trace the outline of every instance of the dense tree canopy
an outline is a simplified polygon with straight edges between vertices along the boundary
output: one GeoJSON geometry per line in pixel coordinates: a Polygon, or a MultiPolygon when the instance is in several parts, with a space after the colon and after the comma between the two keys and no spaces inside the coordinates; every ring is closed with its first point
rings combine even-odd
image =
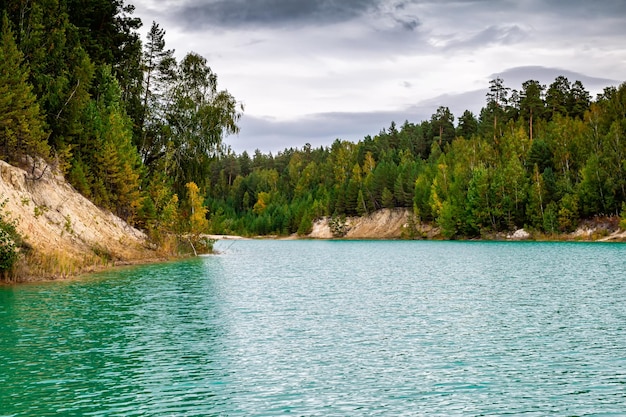
{"type": "Polygon", "coordinates": [[[23,61],[23,56],[17,47],[6,13],[2,16],[0,39],[0,157],[11,162],[15,161],[19,162],[21,156],[36,154],[48,156],[49,149],[45,141],[44,122],[40,114],[36,98],[32,91],[32,87],[28,82],[28,67],[23,61]]]}
{"type": "Polygon", "coordinates": [[[524,227],[549,234],[572,231],[584,219],[596,216],[621,214],[626,200],[626,140],[626,84],[608,88],[593,102],[579,80],[572,84],[564,77],[558,77],[548,89],[535,80],[526,81],[518,91],[507,87],[502,79],[492,80],[479,120],[469,111],[465,111],[454,127],[454,117],[446,106],[438,108],[429,121],[414,124],[407,121],[399,129],[395,123],[374,137],[368,136],[356,144],[338,140],[329,147],[288,149],[274,156],[255,152],[251,161],[248,154],[232,155],[213,161],[207,195],[213,231],[221,233],[266,234],[306,233],[311,227],[311,220],[321,216],[341,217],[366,214],[384,207],[402,207],[412,210],[418,219],[439,225],[445,238],[474,237],[524,227]]]}

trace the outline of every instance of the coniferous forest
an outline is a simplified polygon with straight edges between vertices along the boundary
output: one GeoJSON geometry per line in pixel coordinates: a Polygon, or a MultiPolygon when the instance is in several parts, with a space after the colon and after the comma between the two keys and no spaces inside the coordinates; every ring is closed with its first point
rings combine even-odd
{"type": "Polygon", "coordinates": [[[436,224],[446,239],[476,237],[523,228],[549,234],[571,232],[584,220],[597,216],[626,215],[626,84],[607,88],[594,99],[581,83],[560,76],[547,86],[531,79],[519,86],[508,86],[498,77],[485,86],[485,104],[479,115],[468,111],[455,117],[446,106],[434,109],[430,120],[395,123],[356,143],[338,139],[328,147],[314,148],[307,144],[272,155],[259,152],[235,154],[221,142],[226,135],[236,133],[244,107],[222,86],[205,58],[190,51],[179,62],[167,47],[165,30],[153,22],[145,40],[137,33],[143,22],[133,15],[133,6],[120,0],[36,0],[28,2],[0,1],[1,23],[0,72],[0,158],[16,165],[48,164],[59,169],[77,190],[103,208],[109,209],[129,222],[148,231],[157,242],[164,233],[211,233],[249,235],[308,233],[317,217],[366,215],[382,208],[409,208],[417,221],[436,224]]]}

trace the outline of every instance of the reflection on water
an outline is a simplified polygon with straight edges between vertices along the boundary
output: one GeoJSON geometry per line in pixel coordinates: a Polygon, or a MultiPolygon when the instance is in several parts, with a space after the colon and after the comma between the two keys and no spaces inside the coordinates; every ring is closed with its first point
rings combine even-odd
{"type": "Polygon", "coordinates": [[[138,415],[235,416],[310,415],[321,416],[370,415],[619,415],[624,411],[626,375],[626,299],[624,247],[620,245],[540,243],[284,241],[217,242],[221,255],[168,264],[136,267],[98,275],[80,281],[0,288],[0,416],[71,415],[128,416],[138,415]]]}

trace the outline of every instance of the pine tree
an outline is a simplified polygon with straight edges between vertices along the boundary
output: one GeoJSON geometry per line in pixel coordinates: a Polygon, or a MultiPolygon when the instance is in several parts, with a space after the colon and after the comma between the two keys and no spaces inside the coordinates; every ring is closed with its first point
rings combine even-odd
{"type": "Polygon", "coordinates": [[[79,41],[76,27],[69,22],[65,1],[57,0],[20,2],[24,5],[17,20],[19,29],[19,47],[25,56],[30,68],[30,79],[42,113],[45,117],[48,130],[48,144],[60,153],[66,153],[75,142],[77,137],[84,126],[81,122],[81,117],[90,99],[89,92],[94,71],[92,63],[79,41]]]}
{"type": "Polygon", "coordinates": [[[140,157],[133,143],[131,121],[121,101],[122,92],[117,81],[112,75],[110,67],[104,66],[97,72],[96,89],[96,96],[85,110],[83,117],[84,128],[73,150],[75,162],[68,178],[78,190],[90,196],[96,204],[111,210],[124,219],[131,220],[141,203],[140,186],[142,174],[140,157]]]}
{"type": "Polygon", "coordinates": [[[147,35],[147,41],[144,47],[142,65],[144,72],[143,80],[142,115],[140,122],[140,142],[138,146],[144,160],[150,163],[159,153],[163,145],[163,108],[165,103],[164,96],[167,89],[175,78],[176,61],[173,56],[174,50],[165,49],[165,31],[154,21],[147,35]]]}
{"type": "Polygon", "coordinates": [[[392,192],[386,187],[383,189],[382,196],[382,203],[383,207],[388,208],[393,208],[395,204],[394,203],[394,197],[392,192]]]}
{"type": "Polygon", "coordinates": [[[521,115],[529,121],[529,132],[531,144],[533,140],[533,131],[534,123],[532,119],[542,117],[545,109],[545,104],[543,100],[543,92],[546,88],[535,80],[528,80],[522,84],[523,89],[521,93],[520,107],[521,115]]]}
{"type": "Polygon", "coordinates": [[[0,38],[0,157],[12,161],[19,161],[24,155],[40,156],[45,158],[49,156],[49,148],[45,139],[44,125],[35,96],[32,91],[32,87],[28,82],[29,70],[23,63],[22,53],[18,49],[6,13],[2,17],[2,30],[0,38]]]}
{"type": "Polygon", "coordinates": [[[368,214],[367,207],[365,203],[363,192],[360,188],[358,192],[356,211],[359,216],[363,216],[367,214],[368,214]]]}

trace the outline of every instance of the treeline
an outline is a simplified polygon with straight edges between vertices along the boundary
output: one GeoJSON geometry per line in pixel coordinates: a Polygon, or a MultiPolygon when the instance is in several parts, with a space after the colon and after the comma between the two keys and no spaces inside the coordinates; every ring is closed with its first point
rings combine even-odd
{"type": "Polygon", "coordinates": [[[519,90],[509,89],[500,78],[490,81],[485,104],[478,117],[467,110],[457,120],[447,107],[439,107],[429,120],[416,124],[407,121],[399,127],[394,123],[374,137],[366,137],[358,143],[336,140],[331,147],[288,149],[274,156],[260,153],[229,154],[213,163],[206,185],[212,230],[217,233],[252,234],[310,233],[313,220],[322,216],[344,216],[363,215],[382,208],[404,207],[413,210],[416,220],[437,224],[445,238],[482,236],[523,227],[546,233],[571,232],[584,219],[602,215],[614,215],[624,211],[626,198],[626,85],[606,88],[594,101],[580,81],[572,83],[564,77],[558,77],[547,87],[534,80],[526,81],[519,90]]]}
{"type": "Polygon", "coordinates": [[[223,137],[238,130],[237,124],[243,109],[228,91],[218,89],[217,78],[203,56],[189,52],[179,63],[165,44],[165,31],[154,22],[146,39],[142,41],[137,31],[143,23],[133,15],[134,7],[119,0],[40,0],[20,1],[0,0],[0,159],[23,166],[33,175],[53,165],[62,171],[76,189],[102,207],[109,209],[131,223],[149,230],[156,237],[163,232],[187,232],[194,227],[194,215],[202,210],[194,193],[193,182],[208,176],[210,162],[221,150],[223,137]]]}

